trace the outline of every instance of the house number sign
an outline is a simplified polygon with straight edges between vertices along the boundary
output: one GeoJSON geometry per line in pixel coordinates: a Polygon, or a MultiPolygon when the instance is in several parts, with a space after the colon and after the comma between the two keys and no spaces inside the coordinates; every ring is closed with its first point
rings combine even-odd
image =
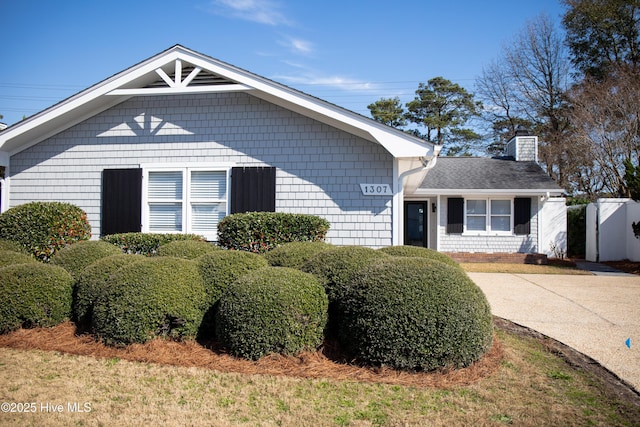
{"type": "Polygon", "coordinates": [[[367,184],[360,183],[361,190],[363,195],[368,196],[387,195],[391,195],[392,193],[391,189],[389,184],[373,184],[365,183],[367,184]]]}

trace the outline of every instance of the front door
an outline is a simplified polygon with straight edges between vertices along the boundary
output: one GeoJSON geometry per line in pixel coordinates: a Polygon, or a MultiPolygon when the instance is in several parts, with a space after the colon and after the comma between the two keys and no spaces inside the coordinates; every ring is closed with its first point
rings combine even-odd
{"type": "Polygon", "coordinates": [[[428,226],[427,215],[427,201],[407,201],[405,204],[405,211],[404,226],[405,230],[404,243],[406,245],[426,247],[428,246],[427,233],[428,226]]]}

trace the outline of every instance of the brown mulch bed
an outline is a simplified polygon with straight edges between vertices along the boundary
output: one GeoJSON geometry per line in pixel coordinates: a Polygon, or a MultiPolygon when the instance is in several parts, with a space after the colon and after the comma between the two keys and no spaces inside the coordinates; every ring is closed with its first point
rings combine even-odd
{"type": "Polygon", "coordinates": [[[211,369],[221,372],[231,372],[251,375],[255,374],[320,379],[329,379],[380,383],[424,387],[448,388],[467,385],[489,376],[497,370],[504,355],[502,343],[495,338],[491,349],[483,358],[467,368],[437,372],[420,372],[414,373],[398,371],[387,368],[370,368],[339,362],[335,349],[325,347],[317,352],[305,352],[295,356],[272,355],[264,357],[257,361],[250,361],[234,357],[216,348],[214,343],[201,343],[193,341],[179,342],[162,339],[157,339],[145,344],[134,344],[121,348],[111,347],[95,341],[91,335],[77,334],[75,325],[69,321],[53,328],[44,328],[22,329],[0,336],[0,347],[8,347],[18,349],[35,349],[102,358],[117,358],[125,360],[189,367],[197,367],[211,369]]]}
{"type": "Polygon", "coordinates": [[[603,263],[624,272],[633,274],[640,275],[640,262],[634,262],[627,260],[621,261],[608,261],[603,263]]]}

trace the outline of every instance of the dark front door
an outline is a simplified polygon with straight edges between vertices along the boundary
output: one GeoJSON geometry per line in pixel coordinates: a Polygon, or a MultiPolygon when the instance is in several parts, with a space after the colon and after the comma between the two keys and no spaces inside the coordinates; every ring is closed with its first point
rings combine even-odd
{"type": "Polygon", "coordinates": [[[427,223],[427,209],[428,203],[425,201],[410,201],[405,203],[405,211],[404,226],[405,230],[404,243],[406,245],[427,247],[427,223]]]}

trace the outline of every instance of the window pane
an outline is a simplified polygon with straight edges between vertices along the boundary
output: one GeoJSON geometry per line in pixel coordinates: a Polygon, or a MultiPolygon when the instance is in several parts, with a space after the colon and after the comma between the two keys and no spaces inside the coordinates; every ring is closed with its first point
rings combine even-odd
{"type": "Polygon", "coordinates": [[[225,215],[226,211],[226,203],[212,203],[208,204],[202,203],[192,204],[192,209],[191,228],[194,233],[200,233],[209,235],[216,232],[218,223],[225,215]]]}
{"type": "Polygon", "coordinates": [[[482,215],[486,214],[486,200],[467,200],[467,214],[478,214],[482,215]]]}
{"type": "Polygon", "coordinates": [[[210,200],[217,199],[226,199],[226,172],[222,171],[191,171],[190,196],[193,199],[206,199],[210,200]]]}
{"type": "Polygon", "coordinates": [[[491,230],[494,231],[510,231],[510,217],[508,216],[492,216],[491,219],[491,230]]]}
{"type": "Polygon", "coordinates": [[[182,232],[182,203],[149,203],[149,231],[154,232],[182,232]]]}
{"type": "Polygon", "coordinates": [[[482,216],[468,216],[467,219],[467,230],[470,231],[484,231],[486,228],[486,217],[482,216]]]}
{"type": "Polygon", "coordinates": [[[511,200],[491,200],[491,215],[511,215],[511,200]]]}
{"type": "Polygon", "coordinates": [[[149,172],[148,193],[149,199],[182,200],[182,185],[183,179],[181,171],[157,171],[155,172],[149,172]]]}

